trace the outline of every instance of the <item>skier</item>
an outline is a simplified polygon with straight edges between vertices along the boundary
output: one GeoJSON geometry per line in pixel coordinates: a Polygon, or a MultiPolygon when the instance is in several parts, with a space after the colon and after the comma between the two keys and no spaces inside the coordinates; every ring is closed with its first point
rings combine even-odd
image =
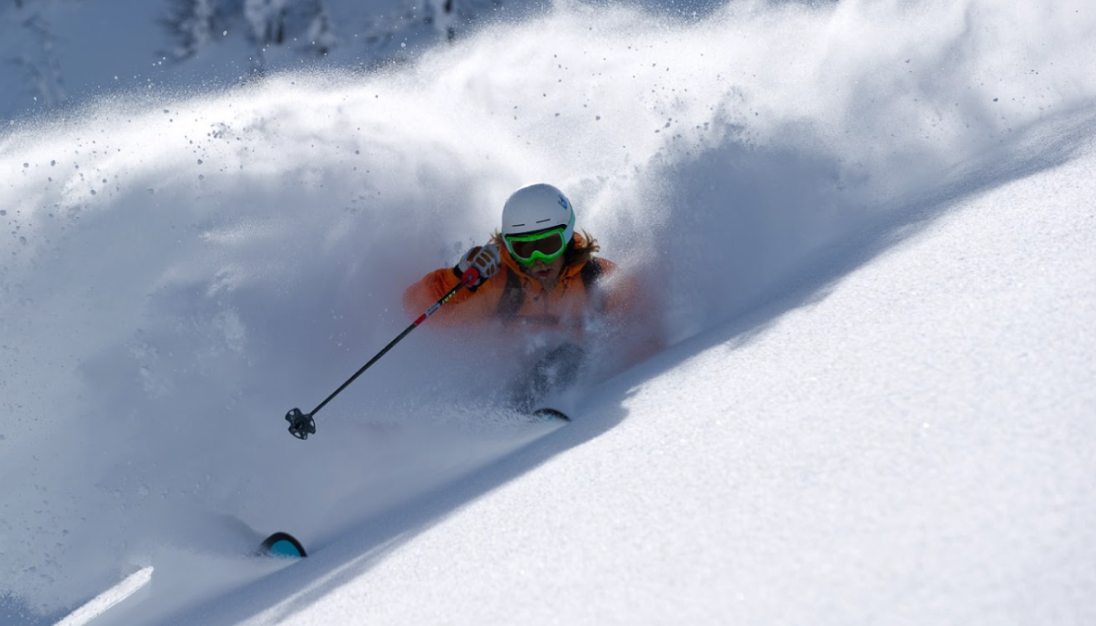
{"type": "Polygon", "coordinates": [[[437,269],[406,289],[403,299],[404,309],[412,319],[461,282],[466,272],[475,269],[479,275],[478,281],[458,293],[429,319],[446,326],[495,322],[516,333],[534,333],[550,337],[551,349],[536,363],[529,374],[512,382],[507,403],[519,411],[532,411],[550,393],[567,387],[578,378],[586,359],[585,345],[590,328],[605,328],[600,322],[611,321],[635,309],[637,290],[630,281],[620,279],[621,272],[613,261],[593,256],[600,250],[597,241],[587,233],[575,233],[575,214],[571,202],[556,186],[538,183],[518,190],[506,201],[502,214],[502,231],[494,233],[490,244],[471,247],[454,267],[437,269]]]}

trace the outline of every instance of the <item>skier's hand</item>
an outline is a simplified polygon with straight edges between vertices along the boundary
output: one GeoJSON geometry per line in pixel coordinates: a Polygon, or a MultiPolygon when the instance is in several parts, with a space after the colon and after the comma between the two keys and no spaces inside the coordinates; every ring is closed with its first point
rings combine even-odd
{"type": "Polygon", "coordinates": [[[471,279],[469,286],[475,288],[494,275],[499,270],[500,260],[498,249],[493,243],[485,246],[476,246],[467,251],[455,268],[457,275],[464,280],[469,271],[475,271],[475,277],[471,279]]]}

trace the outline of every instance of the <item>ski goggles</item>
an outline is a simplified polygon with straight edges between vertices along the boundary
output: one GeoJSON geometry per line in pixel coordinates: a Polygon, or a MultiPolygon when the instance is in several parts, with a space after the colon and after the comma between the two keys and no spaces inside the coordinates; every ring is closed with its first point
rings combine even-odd
{"type": "Polygon", "coordinates": [[[552,229],[535,233],[505,236],[504,240],[508,250],[513,258],[521,264],[527,266],[539,261],[550,263],[554,261],[564,253],[567,243],[564,239],[564,232],[567,226],[561,226],[552,229]]]}

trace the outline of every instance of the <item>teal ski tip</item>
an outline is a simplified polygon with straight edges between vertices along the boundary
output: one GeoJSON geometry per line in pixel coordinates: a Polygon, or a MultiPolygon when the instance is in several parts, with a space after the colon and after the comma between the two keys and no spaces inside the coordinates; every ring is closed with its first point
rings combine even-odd
{"type": "Polygon", "coordinates": [[[276,532],[262,542],[259,551],[260,555],[278,558],[302,558],[308,556],[303,546],[296,538],[289,534],[284,532],[276,532]]]}
{"type": "Polygon", "coordinates": [[[557,420],[565,422],[571,421],[569,417],[564,413],[558,410],[550,408],[541,408],[533,411],[532,415],[539,420],[546,421],[550,421],[557,420]]]}

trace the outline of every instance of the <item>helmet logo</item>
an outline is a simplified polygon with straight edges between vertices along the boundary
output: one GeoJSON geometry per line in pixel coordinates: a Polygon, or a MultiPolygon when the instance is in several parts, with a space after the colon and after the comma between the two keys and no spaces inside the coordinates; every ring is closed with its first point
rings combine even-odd
{"type": "Polygon", "coordinates": [[[569,203],[565,196],[560,195],[558,200],[558,204],[565,210],[569,210],[569,203]]]}

